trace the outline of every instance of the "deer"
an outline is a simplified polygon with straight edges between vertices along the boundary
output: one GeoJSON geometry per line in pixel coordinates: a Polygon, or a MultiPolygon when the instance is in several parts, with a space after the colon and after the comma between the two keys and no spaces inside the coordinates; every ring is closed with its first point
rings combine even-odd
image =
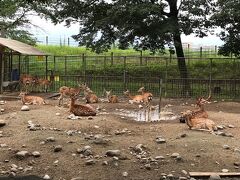
{"type": "MultiPolygon", "coordinates": [[[[197,98],[196,105],[199,107],[197,108],[199,109],[195,110],[190,111],[192,112],[192,116],[195,118],[208,118],[208,113],[205,111],[204,106],[206,103],[210,103],[209,100],[211,99],[211,95],[208,95],[210,96],[206,99],[203,98],[205,97],[201,97],[197,98]]],[[[183,123],[187,122],[186,121],[186,120],[182,115],[180,118],[180,122],[183,123]]]]}
{"type": "Polygon", "coordinates": [[[131,104],[134,103],[143,103],[144,102],[144,98],[143,95],[137,95],[133,96],[131,95],[129,90],[128,89],[122,93],[130,99],[129,101],[131,104]]]}
{"type": "Polygon", "coordinates": [[[118,97],[116,95],[112,95],[112,90],[108,91],[104,89],[104,93],[105,93],[109,103],[116,103],[120,102],[118,101],[118,97]]]}
{"type": "Polygon", "coordinates": [[[47,79],[41,78],[38,79],[38,84],[40,87],[40,91],[43,90],[45,92],[47,92],[48,89],[51,84],[51,81],[47,79]]]}
{"type": "Polygon", "coordinates": [[[59,88],[60,97],[58,98],[59,102],[59,106],[60,106],[62,102],[63,105],[63,99],[67,97],[69,97],[73,95],[75,96],[80,94],[81,89],[82,90],[79,84],[79,87],[75,88],[67,87],[68,86],[63,86],[59,88]]]}
{"type": "Polygon", "coordinates": [[[143,100],[144,104],[148,104],[152,101],[153,97],[153,94],[149,92],[146,91],[144,87],[140,87],[142,88],[139,88],[138,92],[142,94],[143,98],[143,100]]]}
{"type": "Polygon", "coordinates": [[[87,105],[75,104],[76,98],[77,100],[77,95],[72,94],[70,97],[71,99],[70,108],[70,112],[74,114],[76,116],[95,116],[96,114],[96,110],[94,110],[94,108],[88,104],[87,105]]]}
{"type": "Polygon", "coordinates": [[[98,98],[96,94],[85,84],[83,84],[79,86],[83,89],[84,93],[84,96],[86,100],[86,103],[98,103],[98,98]]]}
{"type": "Polygon", "coordinates": [[[207,129],[208,131],[212,132],[218,129],[217,128],[217,127],[213,121],[207,118],[197,117],[194,116],[196,115],[192,112],[190,111],[186,111],[188,112],[183,113],[183,116],[186,120],[186,124],[188,125],[189,129],[203,130],[207,129]]]}
{"type": "Polygon", "coordinates": [[[20,77],[19,81],[20,83],[23,87],[22,86],[21,90],[24,90],[26,94],[28,94],[31,86],[32,86],[33,81],[33,77],[31,75],[27,74],[22,74],[20,77]]]}
{"type": "Polygon", "coordinates": [[[37,105],[46,104],[45,100],[41,97],[37,96],[32,96],[26,95],[26,92],[20,92],[19,97],[21,97],[21,101],[23,105],[31,105],[29,104],[37,105]]]}

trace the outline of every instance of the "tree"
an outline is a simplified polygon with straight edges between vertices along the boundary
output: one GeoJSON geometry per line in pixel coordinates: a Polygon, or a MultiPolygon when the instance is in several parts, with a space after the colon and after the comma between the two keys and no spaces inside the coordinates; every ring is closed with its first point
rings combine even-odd
{"type": "Polygon", "coordinates": [[[221,27],[222,29],[221,33],[219,34],[221,41],[222,39],[225,43],[225,44],[219,48],[219,53],[223,55],[228,56],[232,54],[238,57],[240,56],[240,1],[236,0],[227,0],[229,1],[223,0],[218,0],[218,6],[217,11],[212,18],[217,26],[221,27]]]}
{"type": "Polygon", "coordinates": [[[1,0],[0,3],[0,37],[7,37],[27,43],[33,45],[37,42],[36,41],[28,31],[24,29],[24,27],[28,27],[30,23],[29,19],[28,18],[28,13],[31,12],[31,6],[23,0],[1,0]]]}
{"type": "Polygon", "coordinates": [[[214,0],[200,0],[196,1],[188,0],[116,0],[109,1],[99,0],[84,0],[80,1],[72,0],[54,0],[52,6],[53,7],[49,12],[49,7],[45,13],[56,23],[65,21],[67,26],[77,22],[80,24],[80,30],[79,34],[73,36],[79,43],[79,45],[84,45],[97,52],[101,52],[110,49],[112,44],[117,41],[119,45],[119,48],[124,49],[132,45],[135,49],[150,50],[154,52],[159,51],[164,51],[166,44],[171,50],[175,49],[178,60],[178,66],[181,78],[187,79],[188,75],[181,39],[181,34],[190,35],[188,34],[194,33],[200,37],[206,36],[211,24],[207,17],[214,11],[214,0]]]}

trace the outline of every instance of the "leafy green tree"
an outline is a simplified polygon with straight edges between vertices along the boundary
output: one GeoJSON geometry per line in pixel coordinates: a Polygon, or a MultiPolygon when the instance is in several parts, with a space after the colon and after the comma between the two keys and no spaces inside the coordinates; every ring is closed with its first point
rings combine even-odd
{"type": "Polygon", "coordinates": [[[29,44],[34,45],[36,42],[35,38],[32,37],[31,33],[24,29],[30,25],[30,21],[28,15],[30,11],[31,13],[32,7],[26,1],[22,0],[1,0],[0,3],[0,37],[6,37],[21,41],[29,44]]]}
{"type": "Polygon", "coordinates": [[[219,52],[219,53],[223,55],[228,56],[232,54],[238,57],[240,56],[240,1],[238,0],[218,0],[217,12],[216,12],[212,18],[217,26],[221,27],[222,29],[221,33],[218,35],[220,35],[220,39],[224,41],[225,43],[224,45],[220,47],[219,52]]]}
{"type": "Polygon", "coordinates": [[[207,36],[208,31],[212,25],[208,18],[214,12],[215,0],[199,0],[195,1],[191,0],[51,0],[51,6],[42,6],[39,12],[42,12],[52,19],[53,23],[65,22],[68,27],[73,23],[79,23],[80,27],[79,34],[74,35],[73,38],[79,42],[79,45],[84,45],[94,51],[98,52],[106,51],[111,48],[112,44],[117,42],[120,49],[125,49],[131,46],[136,49],[141,50],[150,50],[153,52],[165,52],[165,46],[167,45],[171,52],[175,52],[178,60],[178,66],[180,78],[183,78],[183,95],[191,94],[188,79],[188,72],[185,60],[181,37],[182,34],[189,35],[193,33],[199,37],[207,36]]]}
{"type": "Polygon", "coordinates": [[[127,48],[131,45],[136,49],[148,49],[154,52],[159,51],[164,51],[166,44],[171,50],[175,50],[178,58],[178,64],[181,78],[188,78],[187,68],[185,62],[181,39],[181,34],[190,35],[188,34],[194,33],[200,37],[206,36],[211,24],[207,17],[213,12],[215,0],[200,0],[196,1],[188,0],[116,0],[109,1],[99,0],[53,0],[52,8],[46,8],[45,13],[56,23],[65,21],[67,26],[77,22],[80,24],[80,29],[79,34],[73,36],[79,43],[79,45],[85,45],[97,52],[101,52],[110,49],[112,44],[117,41],[121,49],[127,48]]]}

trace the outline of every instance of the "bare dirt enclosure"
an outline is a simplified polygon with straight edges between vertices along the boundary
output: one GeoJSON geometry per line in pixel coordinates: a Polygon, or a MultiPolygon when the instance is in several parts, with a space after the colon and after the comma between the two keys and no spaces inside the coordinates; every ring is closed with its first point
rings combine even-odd
{"type": "MultiPolygon", "coordinates": [[[[97,116],[91,118],[85,117],[73,120],[67,118],[70,114],[67,108],[57,106],[58,100],[47,99],[49,104],[45,105],[29,105],[31,111],[21,111],[22,103],[18,100],[8,100],[0,106],[4,111],[0,116],[0,118],[6,122],[6,126],[0,127],[0,177],[18,175],[16,176],[36,175],[46,179],[50,178],[56,180],[64,179],[68,180],[75,178],[87,180],[102,179],[148,179],[152,180],[159,179],[177,179],[185,177],[189,179],[187,172],[220,172],[224,171],[235,172],[240,172],[240,135],[239,131],[240,111],[240,103],[234,102],[217,102],[206,105],[205,109],[208,111],[210,119],[223,128],[218,135],[199,131],[189,130],[186,124],[181,123],[177,120],[152,122],[138,122],[120,112],[127,110],[132,111],[138,109],[138,106],[128,103],[126,99],[120,99],[120,103],[112,104],[104,102],[93,105],[99,109],[97,116]],[[16,152],[27,151],[29,155],[16,156],[16,152]],[[115,151],[106,152],[109,150],[119,150],[115,151]],[[33,151],[37,151],[41,154],[37,153],[33,151]]],[[[179,115],[181,111],[188,109],[193,109],[194,100],[184,100],[164,99],[162,103],[162,108],[169,103],[168,109],[175,114],[179,115]]],[[[153,105],[157,105],[157,99],[153,101],[153,105]]]]}

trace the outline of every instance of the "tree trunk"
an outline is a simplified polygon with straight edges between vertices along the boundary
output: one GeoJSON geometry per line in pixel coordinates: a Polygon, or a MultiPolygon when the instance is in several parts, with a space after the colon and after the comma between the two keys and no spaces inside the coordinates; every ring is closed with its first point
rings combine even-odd
{"type": "Polygon", "coordinates": [[[180,78],[182,79],[182,86],[183,86],[181,94],[186,97],[187,96],[188,96],[191,94],[189,81],[188,78],[188,72],[186,64],[185,59],[184,53],[181,40],[180,27],[179,29],[178,17],[177,0],[167,0],[168,4],[169,2],[170,10],[169,17],[173,24],[172,23],[173,39],[175,48],[178,61],[178,66],[180,74],[180,78]]]}
{"type": "Polygon", "coordinates": [[[188,72],[185,60],[185,58],[184,54],[181,40],[180,33],[176,33],[173,38],[174,40],[174,44],[176,51],[176,53],[178,61],[178,68],[180,73],[180,77],[182,80],[182,86],[183,86],[181,94],[182,94],[182,96],[186,97],[190,95],[191,95],[190,85],[189,83],[188,76],[188,72]]]}

